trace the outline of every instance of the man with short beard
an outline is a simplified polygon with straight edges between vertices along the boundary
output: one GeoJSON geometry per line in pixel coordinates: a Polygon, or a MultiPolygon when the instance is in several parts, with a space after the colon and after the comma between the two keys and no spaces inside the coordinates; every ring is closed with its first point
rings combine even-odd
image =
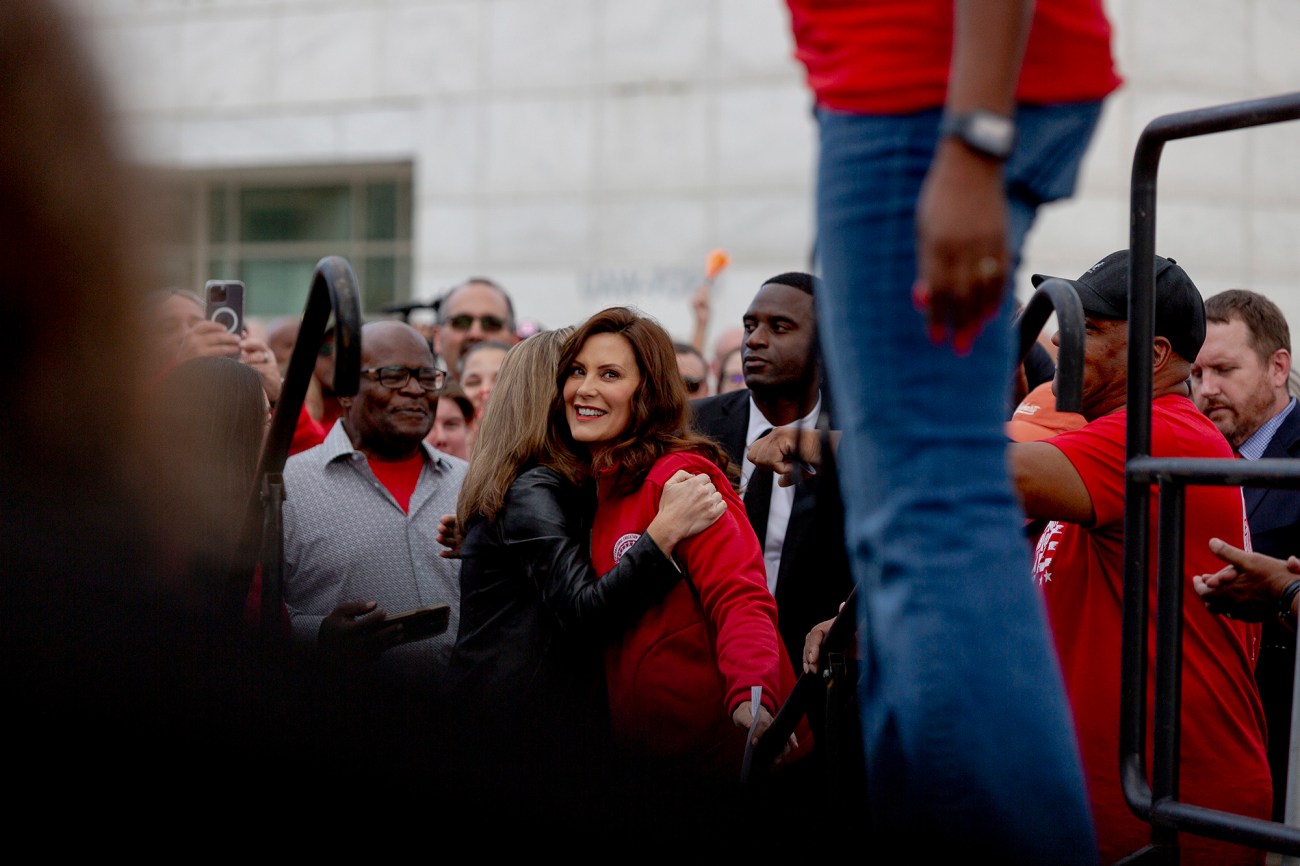
{"type": "MultiPolygon", "coordinates": [[[[1198,409],[1212,421],[1242,459],[1300,457],[1300,413],[1287,387],[1291,366],[1289,327],[1281,310],[1265,296],[1246,290],[1232,289],[1206,299],[1207,336],[1192,369],[1192,390],[1198,409]]],[[[1268,754],[1274,782],[1273,820],[1284,821],[1294,671],[1295,633],[1280,622],[1265,619],[1256,676],[1269,730],[1268,754]]],[[[1283,560],[1300,549],[1300,489],[1245,487],[1243,491],[1253,550],[1283,560]]]]}
{"type": "Polygon", "coordinates": [[[427,340],[410,325],[396,321],[376,321],[362,328],[362,366],[358,394],[338,397],[343,410],[322,444],[289,459],[284,469],[284,596],[297,638],[324,658],[348,665],[376,664],[414,685],[436,688],[447,665],[457,628],[459,607],[459,561],[439,556],[442,546],[436,541],[440,516],[454,512],[467,463],[436,451],[424,441],[433,424],[446,373],[437,364],[427,340]],[[415,607],[448,603],[452,614],[445,634],[404,644],[400,627],[386,622],[386,617],[415,607]]]}

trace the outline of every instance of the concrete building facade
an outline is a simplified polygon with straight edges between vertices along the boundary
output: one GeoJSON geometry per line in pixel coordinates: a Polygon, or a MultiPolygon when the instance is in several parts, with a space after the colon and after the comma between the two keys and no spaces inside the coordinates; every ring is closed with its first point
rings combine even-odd
{"type": "MultiPolygon", "coordinates": [[[[108,77],[135,156],[192,182],[182,237],[172,239],[176,279],[200,285],[215,263],[257,258],[267,283],[297,276],[325,239],[336,236],[381,291],[367,296],[368,309],[387,299],[429,299],[473,273],[491,276],[513,292],[520,316],[551,326],[569,324],[608,304],[631,303],[654,315],[678,338],[691,333],[690,301],[710,249],[725,248],[733,261],[715,286],[713,334],[734,323],[765,276],[809,267],[816,130],[781,0],[95,0],[76,5],[108,77]],[[247,209],[275,185],[328,185],[347,225],[297,227],[317,243],[242,250],[240,231],[265,242],[280,223],[247,209]]],[[[1124,87],[1110,99],[1073,200],[1046,208],[1029,240],[1017,292],[1027,298],[1033,271],[1074,277],[1102,255],[1128,244],[1129,183],[1134,147],[1147,122],[1168,113],[1300,90],[1300,3],[1284,0],[1107,0],[1124,87]]],[[[1230,287],[1248,287],[1272,296],[1300,328],[1300,124],[1281,125],[1170,144],[1161,165],[1157,252],[1183,262],[1207,296],[1230,287]]],[[[307,285],[298,298],[282,290],[264,297],[263,313],[299,312],[307,285]]]]}

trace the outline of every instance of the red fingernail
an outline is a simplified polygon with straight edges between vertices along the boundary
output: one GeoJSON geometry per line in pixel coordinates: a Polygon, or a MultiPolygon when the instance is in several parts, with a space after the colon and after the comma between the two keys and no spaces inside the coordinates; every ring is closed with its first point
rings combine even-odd
{"type": "Polygon", "coordinates": [[[914,284],[912,288],[912,298],[914,306],[919,312],[924,312],[929,308],[930,294],[929,289],[923,281],[918,279],[914,284]]]}
{"type": "Polygon", "coordinates": [[[980,329],[977,325],[971,325],[963,329],[955,334],[953,340],[954,349],[958,355],[965,356],[971,352],[974,341],[980,329]]]}
{"type": "Polygon", "coordinates": [[[940,345],[944,342],[945,334],[945,329],[942,325],[935,323],[931,323],[928,329],[930,341],[936,346],[940,345]]]}

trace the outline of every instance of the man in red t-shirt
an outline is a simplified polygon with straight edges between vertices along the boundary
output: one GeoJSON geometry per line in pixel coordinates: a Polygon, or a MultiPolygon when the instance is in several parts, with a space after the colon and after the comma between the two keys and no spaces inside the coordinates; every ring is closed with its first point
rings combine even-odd
{"type": "MultiPolygon", "coordinates": [[[[1122,791],[1119,764],[1121,648],[1126,453],[1129,253],[1126,249],[1108,255],[1073,282],[1083,304],[1086,325],[1082,428],[1041,441],[1011,445],[1012,473],[1028,517],[1050,520],[1038,540],[1034,576],[1042,588],[1074,715],[1104,865],[1151,844],[1151,828],[1128,808],[1122,791]]],[[[1193,590],[1192,576],[1218,570],[1208,542],[1214,536],[1238,546],[1249,546],[1240,487],[1194,486],[1187,488],[1183,544],[1183,662],[1178,800],[1266,820],[1270,816],[1271,792],[1264,717],[1253,674],[1259,643],[1259,625],[1212,616],[1193,590]]],[[[1199,291],[1177,262],[1157,256],[1151,423],[1152,457],[1230,458],[1228,442],[1191,402],[1188,382],[1192,364],[1205,337],[1204,307],[1199,291]]],[[[1264,862],[1264,853],[1183,832],[1178,841],[1183,864],[1264,862]]],[[[1151,538],[1156,539],[1157,493],[1152,489],[1151,538]]],[[[1153,555],[1150,610],[1155,611],[1156,567],[1153,555]]],[[[1154,648],[1154,613],[1147,648],[1154,648]]]]}

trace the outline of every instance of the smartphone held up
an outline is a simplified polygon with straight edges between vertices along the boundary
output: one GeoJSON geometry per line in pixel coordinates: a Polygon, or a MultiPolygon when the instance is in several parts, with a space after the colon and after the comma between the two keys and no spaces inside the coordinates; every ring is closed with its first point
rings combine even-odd
{"type": "Polygon", "coordinates": [[[245,285],[242,281],[210,280],[205,283],[205,318],[222,325],[229,332],[241,337],[244,330],[244,305],[245,285]]]}

